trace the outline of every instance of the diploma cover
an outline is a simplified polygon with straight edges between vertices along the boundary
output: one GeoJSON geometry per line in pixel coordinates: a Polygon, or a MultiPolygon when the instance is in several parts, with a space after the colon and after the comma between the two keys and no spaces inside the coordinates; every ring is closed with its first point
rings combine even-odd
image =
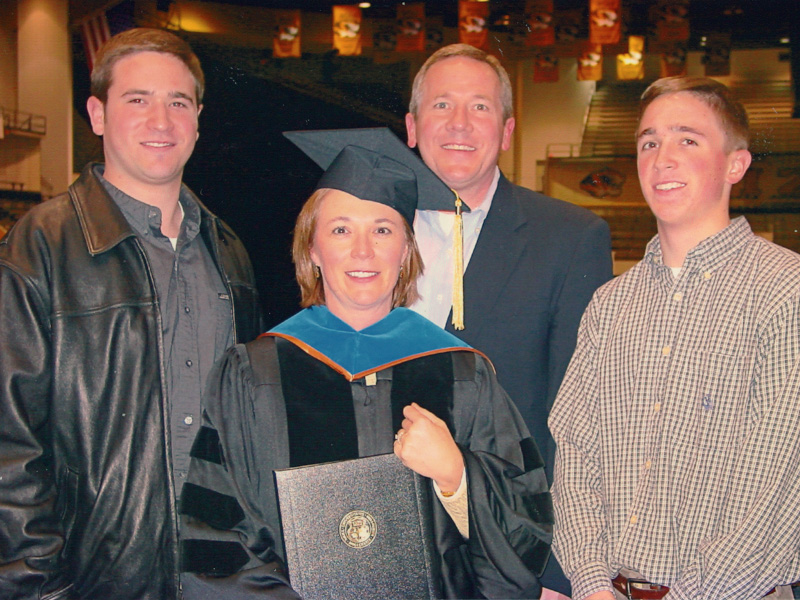
{"type": "Polygon", "coordinates": [[[405,467],[393,453],[357,459],[275,471],[285,552],[291,585],[306,600],[351,598],[383,600],[391,598],[440,598],[436,574],[431,511],[431,482],[405,467]]]}

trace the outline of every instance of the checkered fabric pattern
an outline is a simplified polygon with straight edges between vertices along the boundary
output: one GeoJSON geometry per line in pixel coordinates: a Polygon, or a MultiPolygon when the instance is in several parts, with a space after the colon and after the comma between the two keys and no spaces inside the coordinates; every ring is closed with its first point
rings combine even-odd
{"type": "Polygon", "coordinates": [[[670,597],[713,600],[759,598],[772,587],[800,579],[800,256],[755,236],[744,218],[738,218],[722,231],[693,248],[677,278],[663,263],[658,235],[649,243],[644,260],[624,275],[600,288],[587,309],[579,331],[577,348],[548,421],[557,444],[556,476],[553,491],[556,513],[554,550],[573,586],[573,598],[580,599],[593,592],[612,589],[609,581],[622,566],[639,572],[650,581],[671,586],[670,597]]]}

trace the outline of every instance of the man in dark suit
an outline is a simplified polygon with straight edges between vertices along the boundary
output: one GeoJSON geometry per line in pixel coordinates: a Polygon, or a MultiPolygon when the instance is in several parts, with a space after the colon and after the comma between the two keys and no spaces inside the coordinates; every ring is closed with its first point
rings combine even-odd
{"type": "MultiPolygon", "coordinates": [[[[552,475],[554,444],[547,428],[547,416],[575,346],[579,320],[595,289],[612,277],[609,230],[607,224],[587,210],[514,185],[503,176],[496,164],[500,151],[509,149],[514,126],[511,85],[506,71],[495,58],[469,45],[455,44],[440,49],[427,60],[415,78],[409,112],[406,117],[409,147],[418,146],[423,160],[472,210],[463,214],[463,257],[465,268],[463,286],[464,328],[457,331],[449,318],[453,304],[453,214],[418,210],[415,222],[416,236],[426,268],[418,286],[422,297],[412,308],[488,355],[496,367],[499,381],[516,403],[545,459],[548,475],[552,475]]],[[[552,559],[542,584],[568,594],[568,584],[552,559]]]]}

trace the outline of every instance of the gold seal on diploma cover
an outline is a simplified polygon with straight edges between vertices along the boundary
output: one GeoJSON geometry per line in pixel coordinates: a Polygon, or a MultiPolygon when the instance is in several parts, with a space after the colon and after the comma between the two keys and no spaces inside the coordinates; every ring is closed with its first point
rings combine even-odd
{"type": "Polygon", "coordinates": [[[375,539],[377,532],[377,524],[373,516],[367,512],[362,510],[356,510],[348,513],[341,519],[339,527],[339,533],[342,540],[346,545],[352,548],[359,549],[369,546],[375,539]]]}

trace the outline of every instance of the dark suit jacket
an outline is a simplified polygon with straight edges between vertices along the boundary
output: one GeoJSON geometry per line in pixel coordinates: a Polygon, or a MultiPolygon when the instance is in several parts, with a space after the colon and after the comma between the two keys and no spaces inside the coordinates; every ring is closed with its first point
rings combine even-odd
{"type": "MultiPolygon", "coordinates": [[[[547,417],[573,352],[580,319],[594,291],[612,277],[610,232],[607,223],[586,209],[514,185],[501,175],[493,201],[464,276],[465,330],[455,332],[449,319],[446,329],[488,355],[497,369],[498,380],[518,407],[545,460],[548,479],[552,481],[555,445],[547,426],[547,417]]],[[[570,595],[570,586],[556,560],[552,557],[540,581],[543,586],[570,595]]]]}
{"type": "Polygon", "coordinates": [[[486,354],[496,367],[499,381],[518,407],[546,462],[550,478],[554,459],[554,443],[547,427],[547,417],[574,349],[580,319],[594,291],[612,277],[609,227],[603,220],[587,210],[513,184],[501,175],[492,203],[464,277],[465,330],[455,332],[449,319],[446,329],[486,354]]]}

